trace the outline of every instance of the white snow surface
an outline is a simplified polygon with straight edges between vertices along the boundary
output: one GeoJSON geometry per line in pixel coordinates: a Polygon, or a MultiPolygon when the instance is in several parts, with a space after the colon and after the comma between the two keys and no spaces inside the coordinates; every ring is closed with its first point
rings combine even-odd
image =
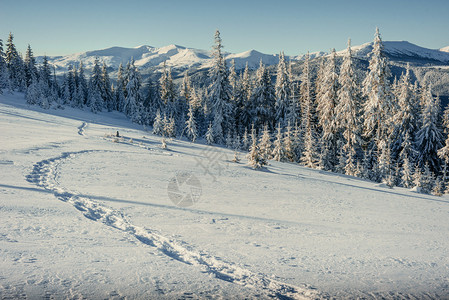
{"type": "MultiPolygon", "coordinates": [[[[44,110],[26,105],[22,94],[3,94],[0,100],[0,298],[141,299],[265,298],[300,299],[355,298],[416,299],[449,297],[449,198],[421,194],[401,188],[391,189],[352,177],[309,169],[293,164],[273,162],[264,170],[256,172],[242,163],[232,163],[233,151],[182,140],[168,140],[168,150],[160,149],[161,139],[129,121],[119,113],[93,113],[69,108],[62,110],[44,110]],[[176,206],[168,197],[167,187],[174,177],[187,171],[199,180],[202,192],[197,202],[186,208],[176,206]],[[117,130],[123,138],[112,137],[117,130]]],[[[190,193],[191,189],[183,185],[179,193],[190,193]]]]}

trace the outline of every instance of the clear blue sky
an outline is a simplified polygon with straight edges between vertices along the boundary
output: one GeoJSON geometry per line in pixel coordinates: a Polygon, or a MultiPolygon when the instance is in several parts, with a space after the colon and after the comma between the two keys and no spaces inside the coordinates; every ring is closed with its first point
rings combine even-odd
{"type": "Polygon", "coordinates": [[[36,55],[61,55],[116,46],[133,47],[145,44],[158,47],[174,44],[203,49],[211,49],[215,28],[221,31],[225,50],[233,53],[254,49],[267,53],[277,53],[283,49],[288,56],[311,51],[327,51],[331,48],[342,49],[346,47],[347,38],[351,38],[354,46],[372,40],[376,25],[379,27],[384,40],[406,40],[421,46],[435,49],[449,45],[449,0],[388,0],[367,1],[361,0],[305,1],[261,0],[257,1],[171,0],[146,1],[60,0],[0,0],[0,38],[6,41],[9,31],[13,32],[18,50],[24,53],[27,43],[31,45],[36,55]]]}

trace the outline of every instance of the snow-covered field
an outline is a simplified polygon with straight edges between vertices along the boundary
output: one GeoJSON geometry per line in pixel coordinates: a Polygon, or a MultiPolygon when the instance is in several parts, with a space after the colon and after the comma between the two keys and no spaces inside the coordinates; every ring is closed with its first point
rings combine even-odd
{"type": "Polygon", "coordinates": [[[233,163],[233,151],[180,140],[168,140],[168,150],[160,149],[161,139],[131,123],[118,113],[93,113],[67,108],[63,110],[44,110],[26,105],[22,94],[0,95],[0,295],[1,299],[28,298],[148,299],[235,298],[418,298],[449,298],[449,198],[418,194],[401,188],[389,189],[360,179],[308,169],[294,164],[272,162],[265,171],[255,171],[247,167],[243,152],[241,163],[233,163]],[[185,207],[175,205],[173,201],[192,194],[195,204],[185,207]],[[190,178],[176,190],[176,178],[190,178]],[[111,137],[118,130],[122,138],[111,137]]]}

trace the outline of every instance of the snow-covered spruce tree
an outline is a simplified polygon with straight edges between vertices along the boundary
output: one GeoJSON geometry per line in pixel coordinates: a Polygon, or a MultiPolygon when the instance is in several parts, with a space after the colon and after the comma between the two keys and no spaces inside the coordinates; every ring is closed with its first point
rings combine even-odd
{"type": "Polygon", "coordinates": [[[281,129],[281,125],[282,124],[278,123],[277,130],[276,138],[274,142],[274,146],[273,150],[272,155],[273,160],[278,161],[285,161],[285,151],[283,143],[283,134],[281,129]]]}
{"type": "Polygon", "coordinates": [[[342,149],[343,151],[343,155],[347,158],[344,172],[348,175],[354,176],[356,171],[357,161],[358,161],[357,154],[360,148],[362,141],[361,137],[360,106],[361,100],[359,86],[357,81],[350,42],[349,39],[347,51],[340,69],[339,82],[339,89],[337,93],[338,99],[338,103],[335,108],[335,122],[338,130],[342,133],[344,145],[342,149]]]}
{"type": "Polygon", "coordinates": [[[267,164],[267,162],[264,158],[260,151],[257,141],[256,131],[253,127],[251,131],[251,135],[252,145],[250,146],[249,153],[247,154],[248,164],[254,169],[258,169],[262,167],[267,164]]]}
{"type": "Polygon", "coordinates": [[[194,143],[197,138],[198,134],[197,125],[195,120],[194,109],[192,105],[190,103],[189,108],[189,110],[187,116],[188,116],[188,120],[186,122],[186,129],[185,127],[187,137],[194,143]]]}
{"type": "MultiPolygon", "coordinates": [[[[363,108],[364,130],[364,136],[371,144],[371,149],[373,142],[378,143],[377,148],[382,151],[379,144],[387,138],[389,128],[391,127],[391,120],[392,98],[389,79],[391,75],[388,60],[384,54],[384,48],[378,28],[376,30],[372,52],[370,53],[369,70],[367,75],[363,82],[363,94],[367,98],[363,108]]],[[[386,146],[386,143],[381,144],[386,146]]]]}
{"type": "Polygon", "coordinates": [[[245,129],[242,140],[242,149],[243,151],[247,151],[249,150],[250,142],[248,135],[247,128],[245,128],[245,129]]]}
{"type": "Polygon", "coordinates": [[[311,75],[309,63],[310,59],[308,52],[303,65],[303,71],[300,78],[301,83],[300,86],[301,119],[301,135],[303,139],[302,144],[299,144],[301,153],[300,163],[303,165],[310,168],[316,168],[317,156],[316,133],[314,111],[315,113],[314,104],[314,100],[313,96],[311,75]]]}
{"type": "Polygon", "coordinates": [[[9,82],[8,73],[5,60],[5,55],[3,49],[3,42],[0,38],[0,94],[2,94],[3,89],[5,89],[9,86],[9,82]]]}
{"type": "Polygon", "coordinates": [[[208,88],[208,96],[211,107],[213,134],[214,141],[219,144],[223,143],[224,138],[223,133],[229,129],[232,129],[232,107],[230,102],[231,98],[231,87],[228,80],[228,72],[222,51],[223,45],[218,29],[215,33],[215,44],[213,48],[213,63],[209,73],[210,81],[211,82],[208,88]]]}
{"type": "Polygon", "coordinates": [[[401,176],[400,185],[406,188],[411,188],[413,185],[413,172],[412,165],[407,155],[405,155],[402,160],[401,176]]]}
{"type": "Polygon", "coordinates": [[[114,101],[111,89],[111,83],[110,78],[108,72],[106,63],[103,62],[102,68],[101,71],[101,77],[102,87],[101,91],[102,97],[105,107],[108,111],[110,111],[114,110],[114,101]]]}
{"type": "Polygon", "coordinates": [[[292,69],[292,64],[290,60],[288,63],[287,73],[288,75],[289,93],[290,91],[289,100],[289,104],[287,116],[287,122],[290,122],[290,124],[296,124],[299,120],[300,113],[299,90],[299,86],[297,82],[295,80],[292,69]]]}
{"type": "Polygon", "coordinates": [[[207,129],[207,131],[205,135],[206,142],[209,146],[210,145],[215,142],[214,141],[213,128],[212,123],[209,123],[209,125],[207,129]]]}
{"type": "Polygon", "coordinates": [[[5,58],[6,66],[8,70],[10,84],[12,89],[20,91],[23,91],[25,87],[25,73],[23,60],[19,54],[13,41],[13,35],[11,32],[6,43],[5,58]]]}
{"type": "Polygon", "coordinates": [[[234,94],[235,96],[235,90],[237,85],[238,77],[236,71],[235,60],[233,59],[232,58],[231,63],[229,70],[228,79],[229,77],[229,82],[231,89],[231,96],[232,94],[231,100],[234,101],[235,99],[234,94]]]}
{"type": "Polygon", "coordinates": [[[422,192],[429,194],[430,194],[433,188],[434,184],[434,175],[432,171],[431,172],[430,167],[428,163],[425,163],[424,166],[424,170],[422,174],[422,192]]]}
{"type": "Polygon", "coordinates": [[[241,147],[241,142],[240,135],[236,132],[238,131],[234,131],[233,138],[233,149],[235,150],[239,150],[241,147]]]}
{"type": "Polygon", "coordinates": [[[72,105],[73,107],[82,108],[86,103],[87,99],[88,87],[86,79],[84,73],[84,68],[82,62],[80,62],[79,67],[76,73],[75,82],[74,93],[72,96],[72,105]]]}
{"type": "Polygon", "coordinates": [[[188,110],[190,103],[191,102],[193,98],[193,94],[191,81],[188,73],[187,71],[184,75],[180,91],[180,98],[177,102],[177,111],[180,112],[184,112],[188,110]]]}
{"type": "Polygon", "coordinates": [[[295,152],[293,147],[292,132],[292,128],[289,122],[288,121],[286,128],[286,129],[283,140],[284,154],[287,161],[292,162],[296,161],[295,152]]]}
{"type": "Polygon", "coordinates": [[[134,59],[130,63],[130,67],[128,71],[128,82],[126,86],[126,93],[124,109],[124,113],[134,122],[141,124],[143,123],[142,115],[143,109],[143,101],[141,93],[141,79],[140,74],[137,68],[134,64],[134,59]]]}
{"type": "Polygon", "coordinates": [[[378,172],[379,180],[381,180],[387,183],[391,181],[390,177],[393,173],[394,169],[392,160],[391,155],[391,144],[389,140],[388,140],[386,145],[383,145],[381,148],[380,154],[378,158],[378,172]]]}
{"type": "Polygon", "coordinates": [[[277,68],[275,88],[275,123],[281,123],[281,127],[282,126],[286,125],[288,111],[289,105],[289,98],[290,94],[289,87],[289,80],[287,72],[287,65],[286,67],[285,57],[282,51],[279,56],[279,62],[277,68]]]}
{"type": "Polygon", "coordinates": [[[177,116],[177,107],[176,103],[177,95],[174,83],[173,82],[171,68],[166,68],[165,61],[164,66],[161,78],[159,79],[160,85],[160,96],[165,105],[165,112],[170,116],[177,116]]]}
{"type": "Polygon", "coordinates": [[[117,107],[116,106],[117,111],[124,112],[125,100],[125,89],[126,85],[124,75],[124,69],[122,63],[120,63],[117,74],[117,81],[115,91],[115,100],[117,107]]]}
{"type": "Polygon", "coordinates": [[[36,61],[35,59],[30,45],[28,44],[24,61],[25,81],[26,87],[29,87],[34,77],[37,80],[38,72],[36,65],[36,61]]]}
{"type": "Polygon", "coordinates": [[[337,143],[338,139],[337,132],[338,127],[335,121],[336,111],[335,111],[338,101],[338,91],[339,89],[338,74],[335,49],[334,48],[327,62],[324,72],[320,95],[317,99],[317,108],[318,124],[320,125],[322,133],[320,142],[321,144],[322,152],[321,156],[324,160],[321,165],[326,170],[332,170],[337,163],[337,143]]]}
{"type": "Polygon", "coordinates": [[[101,96],[102,83],[101,76],[101,69],[100,69],[98,57],[96,57],[94,63],[92,74],[89,81],[88,96],[88,105],[93,113],[95,113],[103,110],[104,105],[103,100],[101,96]]]}
{"type": "Polygon", "coordinates": [[[271,136],[267,123],[264,127],[262,134],[260,138],[259,143],[260,154],[265,161],[267,161],[271,158],[272,150],[271,136]]]}
{"type": "Polygon", "coordinates": [[[232,135],[230,130],[228,130],[225,137],[225,144],[227,148],[231,149],[233,145],[233,140],[232,135]]]}
{"type": "Polygon", "coordinates": [[[438,172],[439,170],[440,163],[437,156],[438,150],[442,148],[443,137],[440,129],[438,125],[438,119],[440,108],[440,102],[438,96],[435,100],[431,92],[431,86],[429,85],[424,90],[422,97],[425,104],[420,119],[421,128],[419,130],[416,134],[415,145],[418,152],[417,161],[422,167],[425,163],[429,165],[430,171],[434,172],[438,172]]]}
{"type": "Polygon", "coordinates": [[[163,135],[164,131],[164,125],[163,120],[161,116],[159,109],[156,114],[156,116],[153,123],[153,128],[152,133],[156,135],[163,135]]]}
{"type": "Polygon", "coordinates": [[[272,117],[274,112],[273,109],[275,102],[275,97],[274,90],[272,85],[270,76],[268,71],[261,60],[259,67],[256,73],[256,80],[251,102],[253,103],[254,112],[251,113],[254,117],[254,123],[256,128],[260,128],[265,125],[268,125],[272,130],[274,127],[274,120],[272,117]]]}
{"type": "Polygon", "coordinates": [[[449,164],[449,105],[445,110],[443,114],[443,120],[442,124],[444,133],[447,137],[445,141],[445,145],[441,148],[438,150],[437,154],[440,159],[444,162],[443,177],[443,181],[446,182],[447,171],[447,167],[449,164]]]}
{"type": "Polygon", "coordinates": [[[402,75],[398,84],[397,102],[398,108],[393,116],[392,122],[393,126],[393,132],[392,136],[396,138],[392,146],[392,150],[395,157],[402,150],[402,146],[407,134],[412,141],[417,130],[418,112],[418,102],[416,96],[413,92],[413,87],[410,81],[410,71],[409,64],[407,64],[407,68],[405,74],[402,75]]]}
{"type": "Polygon", "coordinates": [[[444,191],[444,187],[443,182],[440,177],[437,177],[434,183],[434,185],[431,193],[436,196],[442,196],[444,191]]]}

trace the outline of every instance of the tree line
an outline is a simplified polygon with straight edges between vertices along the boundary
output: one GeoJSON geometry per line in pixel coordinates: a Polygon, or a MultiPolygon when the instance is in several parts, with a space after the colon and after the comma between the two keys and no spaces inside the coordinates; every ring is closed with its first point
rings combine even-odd
{"type": "Polygon", "coordinates": [[[357,69],[350,42],[340,64],[334,49],[327,57],[320,58],[317,71],[312,71],[310,56],[306,56],[299,75],[292,71],[292,62],[287,60],[281,51],[274,75],[261,61],[257,71],[250,71],[247,65],[243,72],[237,72],[233,60],[228,68],[222,49],[223,45],[219,30],[214,35],[213,60],[206,85],[194,84],[187,71],[180,85],[174,84],[171,68],[164,66],[158,80],[149,79],[145,84],[133,60],[119,67],[116,80],[111,80],[106,64],[96,59],[90,76],[86,76],[83,64],[72,66],[59,80],[45,56],[42,63],[38,66],[29,45],[24,60],[14,46],[12,33],[8,38],[5,51],[0,39],[0,90],[25,91],[27,102],[47,108],[67,105],[79,108],[88,108],[94,112],[105,110],[122,112],[134,122],[152,127],[154,134],[170,137],[186,136],[191,142],[203,137],[208,144],[224,145],[237,150],[248,151],[249,162],[255,169],[264,166],[269,159],[299,163],[307,167],[346,174],[384,183],[390,186],[414,187],[419,191],[440,195],[447,190],[447,167],[449,159],[449,108],[442,112],[439,98],[433,95],[431,84],[413,82],[409,66],[399,78],[392,78],[389,62],[385,54],[381,37],[377,28],[368,67],[365,73],[357,69]]]}

